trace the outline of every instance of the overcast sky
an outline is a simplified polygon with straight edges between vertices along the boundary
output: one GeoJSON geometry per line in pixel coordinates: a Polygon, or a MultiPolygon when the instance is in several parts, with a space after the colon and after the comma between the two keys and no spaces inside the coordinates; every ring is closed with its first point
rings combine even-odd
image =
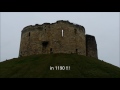
{"type": "Polygon", "coordinates": [[[119,47],[119,38],[120,31],[119,33],[120,27],[120,13],[118,12],[1,12],[1,23],[0,27],[1,35],[1,54],[0,61],[3,61],[7,59],[16,58],[18,57],[20,44],[21,32],[22,29],[26,26],[30,25],[41,24],[46,22],[53,23],[57,21],[58,20],[69,20],[70,22],[78,24],[84,26],[86,31],[86,34],[90,34],[95,36],[97,44],[98,52],[98,58],[104,61],[112,64],[116,66],[119,66],[120,62],[119,61],[120,48],[119,47]]]}

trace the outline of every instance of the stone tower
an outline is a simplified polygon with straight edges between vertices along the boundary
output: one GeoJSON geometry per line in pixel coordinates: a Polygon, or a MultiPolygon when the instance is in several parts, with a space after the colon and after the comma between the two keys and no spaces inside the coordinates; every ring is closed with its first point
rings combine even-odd
{"type": "Polygon", "coordinates": [[[20,47],[19,56],[27,56],[35,54],[41,54],[58,53],[77,53],[81,55],[86,55],[86,49],[85,42],[86,44],[85,37],[85,30],[83,26],[71,23],[69,21],[65,21],[61,20],[54,23],[45,23],[41,25],[36,24],[35,26],[29,26],[25,27],[22,31],[20,47]]]}
{"type": "MultiPolygon", "coordinates": [[[[54,23],[44,23],[41,25],[37,24],[35,25],[31,25],[24,28],[21,33],[21,40],[20,45],[19,56],[27,56],[37,54],[42,54],[59,53],[68,53],[68,54],[72,53],[76,53],[80,55],[91,56],[95,57],[96,55],[96,52],[92,53],[87,53],[86,50],[88,51],[91,50],[95,49],[92,45],[93,43],[91,44],[85,41],[88,40],[88,39],[85,34],[85,28],[83,26],[76,24],[72,23],[68,21],[59,20],[54,23]],[[85,48],[92,47],[92,49],[87,49],[85,48]],[[86,46],[86,43],[87,43],[90,44],[86,46]],[[93,55],[94,53],[95,55],[93,55]]],[[[94,46],[96,47],[95,44],[94,46]]]]}
{"type": "Polygon", "coordinates": [[[88,56],[98,58],[97,51],[97,46],[96,41],[94,36],[90,35],[86,35],[86,56],[88,56]]]}

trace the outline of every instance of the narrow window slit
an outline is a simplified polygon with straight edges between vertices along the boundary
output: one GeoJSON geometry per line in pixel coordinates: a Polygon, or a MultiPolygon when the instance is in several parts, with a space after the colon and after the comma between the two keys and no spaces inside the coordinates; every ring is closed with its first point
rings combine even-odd
{"type": "Polygon", "coordinates": [[[52,48],[50,48],[50,53],[52,53],[52,48]]]}
{"type": "Polygon", "coordinates": [[[29,38],[30,36],[30,31],[29,33],[29,38]]]}
{"type": "Polygon", "coordinates": [[[76,49],[76,53],[78,53],[78,49],[76,49]]]}
{"type": "Polygon", "coordinates": [[[62,31],[62,38],[63,36],[63,29],[62,31]]]}

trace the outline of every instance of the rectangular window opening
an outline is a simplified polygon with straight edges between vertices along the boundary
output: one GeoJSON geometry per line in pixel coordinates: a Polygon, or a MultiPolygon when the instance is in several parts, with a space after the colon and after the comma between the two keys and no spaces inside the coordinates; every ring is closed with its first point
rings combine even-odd
{"type": "Polygon", "coordinates": [[[62,31],[62,38],[63,36],[63,29],[62,31]]]}

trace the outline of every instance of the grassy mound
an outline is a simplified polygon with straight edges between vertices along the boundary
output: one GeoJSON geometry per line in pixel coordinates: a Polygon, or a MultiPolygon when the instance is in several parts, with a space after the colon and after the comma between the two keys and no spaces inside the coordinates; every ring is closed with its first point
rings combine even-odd
{"type": "Polygon", "coordinates": [[[0,62],[0,78],[120,78],[120,68],[105,62],[91,57],[81,56],[83,55],[71,54],[44,54],[40,55],[36,55],[24,57],[16,58],[2,62],[0,62]],[[54,67],[54,70],[50,70],[50,65],[51,67],[60,66],[70,66],[70,70],[56,70],[54,67]]]}

